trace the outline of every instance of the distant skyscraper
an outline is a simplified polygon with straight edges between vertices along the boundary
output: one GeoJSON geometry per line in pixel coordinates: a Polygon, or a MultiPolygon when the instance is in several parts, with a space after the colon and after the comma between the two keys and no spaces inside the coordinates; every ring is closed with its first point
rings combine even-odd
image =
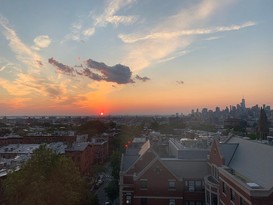
{"type": "Polygon", "coordinates": [[[241,103],[241,107],[244,112],[246,108],[245,102],[245,99],[243,98],[241,103]]]}

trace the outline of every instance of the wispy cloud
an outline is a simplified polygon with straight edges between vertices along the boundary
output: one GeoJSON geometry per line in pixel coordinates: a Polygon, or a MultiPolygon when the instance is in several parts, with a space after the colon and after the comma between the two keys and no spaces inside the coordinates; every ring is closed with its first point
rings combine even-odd
{"type": "Polygon", "coordinates": [[[255,25],[255,22],[248,22],[236,25],[208,27],[206,25],[211,17],[215,14],[215,12],[227,7],[232,1],[225,0],[221,1],[213,0],[208,1],[204,0],[199,3],[186,8],[181,9],[177,14],[168,17],[159,22],[158,24],[153,26],[147,32],[147,27],[145,31],[138,30],[137,32],[129,34],[119,34],[118,36],[125,44],[125,48],[129,50],[122,63],[129,65],[133,71],[138,71],[154,63],[169,61],[186,54],[182,53],[178,54],[177,50],[185,50],[197,40],[196,36],[201,35],[209,35],[224,32],[234,31],[255,25]]]}
{"type": "Polygon", "coordinates": [[[125,43],[135,43],[139,41],[150,40],[156,39],[167,40],[184,36],[203,35],[208,34],[212,34],[221,32],[232,31],[240,30],[240,29],[256,25],[256,23],[254,22],[246,22],[246,23],[239,25],[224,26],[211,28],[192,29],[179,31],[173,32],[163,32],[153,33],[146,35],[140,36],[142,35],[129,35],[119,34],[119,38],[125,43]]]}
{"type": "Polygon", "coordinates": [[[1,26],[3,30],[3,34],[4,34],[9,43],[9,45],[12,50],[16,55],[16,59],[32,68],[39,68],[41,65],[43,60],[41,56],[39,55],[34,51],[23,43],[14,30],[9,26],[8,21],[7,19],[2,16],[0,16],[0,26],[1,26]]]}
{"type": "MultiPolygon", "coordinates": [[[[16,69],[16,64],[10,63],[5,64],[1,68],[1,72],[10,67],[15,68],[13,71],[13,79],[6,79],[0,78],[0,83],[1,87],[7,91],[10,96],[21,97],[28,97],[36,95],[48,96],[52,98],[58,98],[66,93],[66,89],[63,83],[56,82],[56,78],[51,80],[47,73],[44,69],[40,69],[43,65],[43,58],[36,52],[24,43],[20,38],[15,31],[9,24],[7,19],[1,16],[0,17],[0,29],[2,26],[3,33],[9,43],[10,48],[14,53],[17,60],[25,66],[24,72],[20,69],[16,69]]],[[[50,44],[51,40],[48,36],[40,36],[34,41],[40,48],[48,46],[50,44]]]]}
{"type": "Polygon", "coordinates": [[[86,40],[91,36],[95,34],[97,28],[100,27],[104,27],[109,24],[117,26],[121,24],[124,25],[128,25],[132,24],[137,21],[137,17],[135,16],[131,16],[117,15],[118,12],[125,7],[130,5],[136,1],[134,0],[108,0],[106,3],[104,10],[99,14],[98,14],[93,11],[91,11],[89,15],[86,17],[77,22],[72,24],[71,29],[71,33],[65,36],[65,40],[70,40],[79,41],[86,40]],[[93,23],[88,23],[91,21],[93,23]]]}
{"type": "Polygon", "coordinates": [[[12,67],[16,66],[15,65],[11,63],[7,63],[7,64],[0,66],[0,72],[1,72],[8,68],[12,67]]]}
{"type": "Polygon", "coordinates": [[[48,96],[54,98],[59,98],[66,93],[65,89],[66,90],[64,86],[60,83],[56,82],[54,82],[46,78],[40,76],[36,76],[27,74],[19,74],[19,77],[17,81],[16,82],[21,85],[29,88],[30,93],[33,93],[33,90],[35,93],[39,93],[45,96],[48,96]]]}
{"type": "Polygon", "coordinates": [[[18,73],[17,78],[16,80],[12,81],[7,80],[3,79],[0,78],[0,86],[6,90],[9,94],[11,96],[26,96],[30,95],[34,96],[36,94],[40,94],[44,96],[48,96],[52,98],[58,98],[65,94],[66,92],[65,86],[59,83],[51,81],[47,79],[42,77],[29,74],[18,73]]]}
{"type": "Polygon", "coordinates": [[[112,24],[116,25],[123,24],[130,24],[135,22],[136,21],[136,17],[134,16],[120,16],[115,14],[121,9],[133,3],[135,1],[133,0],[108,0],[107,3],[106,7],[103,13],[95,18],[95,21],[94,26],[104,26],[109,23],[112,24]]]}
{"type": "Polygon", "coordinates": [[[217,40],[223,38],[220,36],[212,36],[205,39],[207,41],[217,40]]]}
{"type": "Polygon", "coordinates": [[[163,58],[157,61],[157,63],[161,63],[170,61],[182,56],[183,56],[192,52],[193,51],[187,50],[182,50],[184,51],[179,51],[172,55],[168,56],[165,58],[163,58]]]}

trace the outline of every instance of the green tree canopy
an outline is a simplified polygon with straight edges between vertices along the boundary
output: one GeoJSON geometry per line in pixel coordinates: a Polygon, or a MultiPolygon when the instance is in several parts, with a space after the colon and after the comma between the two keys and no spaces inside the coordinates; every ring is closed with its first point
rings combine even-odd
{"type": "Polygon", "coordinates": [[[68,158],[57,154],[53,151],[44,145],[42,145],[33,152],[31,159],[28,160],[21,170],[9,174],[4,183],[4,189],[8,204],[15,205],[30,205],[28,204],[37,205],[55,205],[59,204],[74,205],[80,204],[85,190],[85,185],[83,180],[80,175],[79,171],[72,161],[68,158]]]}

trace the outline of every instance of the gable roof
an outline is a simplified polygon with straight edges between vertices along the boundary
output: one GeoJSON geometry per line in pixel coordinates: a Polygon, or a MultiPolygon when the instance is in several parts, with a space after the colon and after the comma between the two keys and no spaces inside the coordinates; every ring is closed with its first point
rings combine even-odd
{"type": "Polygon", "coordinates": [[[208,175],[208,167],[207,160],[183,160],[172,158],[162,158],[161,160],[164,165],[178,178],[180,179],[187,178],[203,178],[208,175]]]}

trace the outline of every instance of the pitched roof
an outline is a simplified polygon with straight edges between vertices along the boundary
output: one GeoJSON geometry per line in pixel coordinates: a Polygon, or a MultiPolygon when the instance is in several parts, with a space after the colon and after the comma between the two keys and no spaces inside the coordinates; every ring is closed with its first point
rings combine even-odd
{"type": "Polygon", "coordinates": [[[121,171],[125,171],[129,169],[137,160],[140,157],[147,152],[147,151],[150,147],[150,143],[148,139],[140,148],[133,147],[129,147],[126,151],[126,152],[123,156],[122,162],[121,165],[121,171]]]}
{"type": "Polygon", "coordinates": [[[208,176],[208,167],[207,160],[183,160],[172,158],[162,158],[161,160],[164,165],[178,178],[182,179],[183,178],[204,178],[207,174],[208,176]]]}
{"type": "Polygon", "coordinates": [[[273,146],[266,145],[255,141],[246,140],[238,137],[231,137],[226,143],[237,143],[239,144],[234,154],[234,155],[229,164],[229,167],[233,169],[236,172],[243,176],[249,181],[246,182],[253,182],[261,186],[266,189],[271,189],[273,186],[273,146]]]}
{"type": "Polygon", "coordinates": [[[224,159],[225,165],[228,166],[233,157],[236,150],[239,144],[237,143],[221,143],[220,145],[219,143],[220,153],[224,159]]]}
{"type": "Polygon", "coordinates": [[[140,156],[136,155],[123,155],[123,158],[121,166],[121,171],[125,171],[129,169],[132,165],[138,158],[140,156]]]}
{"type": "Polygon", "coordinates": [[[184,150],[179,150],[178,153],[178,157],[176,158],[183,159],[202,159],[207,160],[208,158],[209,150],[197,149],[182,149],[184,150]]]}

